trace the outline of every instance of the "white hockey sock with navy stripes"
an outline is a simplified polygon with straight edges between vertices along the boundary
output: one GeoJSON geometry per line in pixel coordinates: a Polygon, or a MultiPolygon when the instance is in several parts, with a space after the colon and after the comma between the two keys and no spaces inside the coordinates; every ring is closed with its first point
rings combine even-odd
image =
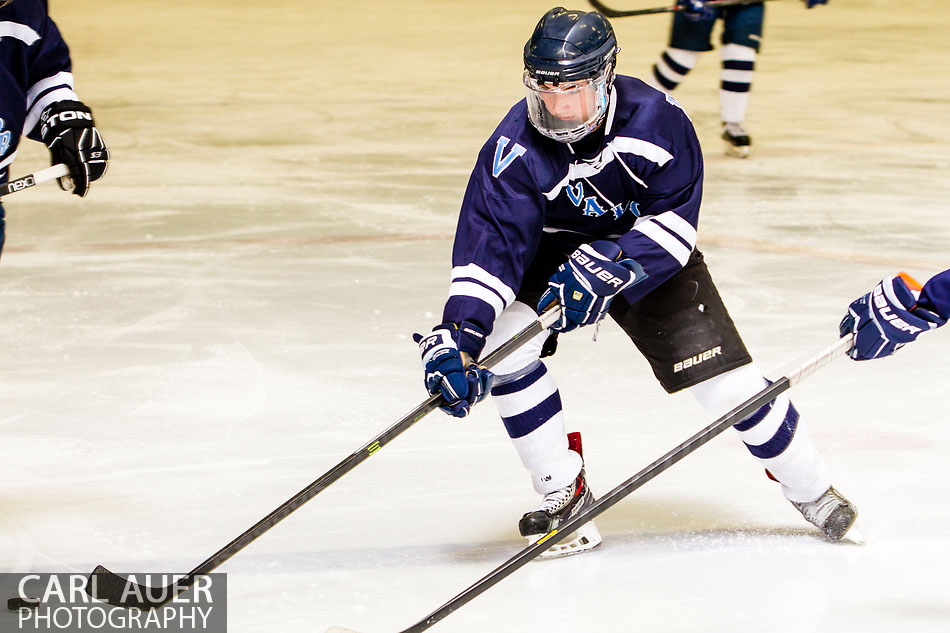
{"type": "MultiPolygon", "coordinates": [[[[830,476],[823,459],[814,446],[798,413],[786,395],[782,394],[756,411],[734,427],[751,453],[782,485],[783,492],[790,501],[806,502],[815,500],[830,487],[830,476]]],[[[690,391],[713,416],[720,417],[767,386],[767,382],[755,365],[750,364],[730,371],[692,387],[690,391]]]]}
{"type": "Polygon", "coordinates": [[[646,79],[647,83],[657,89],[668,93],[675,89],[695,65],[699,57],[699,52],[673,48],[667,48],[662,54],[652,69],[652,73],[646,79]]]}
{"type": "Polygon", "coordinates": [[[494,385],[491,394],[522,463],[530,471],[534,488],[539,494],[546,494],[569,485],[578,474],[582,466],[581,456],[568,448],[559,393],[555,383],[542,362],[538,361],[526,373],[513,380],[494,385]]]}
{"type": "Polygon", "coordinates": [[[726,44],[721,47],[721,57],[722,63],[720,93],[721,117],[722,122],[744,123],[750,98],[751,85],[754,73],[756,49],[736,44],[726,44]]]}

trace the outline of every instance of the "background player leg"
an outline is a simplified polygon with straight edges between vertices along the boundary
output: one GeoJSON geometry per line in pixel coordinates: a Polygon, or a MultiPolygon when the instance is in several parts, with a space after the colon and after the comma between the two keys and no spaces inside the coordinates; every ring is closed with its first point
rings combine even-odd
{"type": "Polygon", "coordinates": [[[697,63],[699,56],[699,52],[669,47],[665,50],[654,65],[652,71],[652,79],[648,81],[654,88],[668,93],[674,90],[697,63]]]}
{"type": "Polygon", "coordinates": [[[722,60],[720,98],[722,126],[722,138],[726,144],[726,154],[742,158],[747,157],[751,143],[750,137],[744,126],[750,95],[751,84],[754,72],[756,53],[754,48],[737,44],[725,44],[720,51],[722,60]]]}

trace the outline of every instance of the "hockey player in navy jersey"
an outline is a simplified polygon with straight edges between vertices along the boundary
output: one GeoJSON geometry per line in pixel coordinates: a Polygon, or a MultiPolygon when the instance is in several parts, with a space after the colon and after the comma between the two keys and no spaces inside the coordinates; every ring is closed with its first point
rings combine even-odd
{"type": "Polygon", "coordinates": [[[870,292],[852,302],[840,325],[840,336],[855,334],[855,342],[848,355],[855,360],[870,360],[891,355],[906,344],[915,340],[921,334],[944,325],[950,317],[950,269],[936,275],[921,287],[916,281],[904,274],[884,279],[870,292]]]}
{"type": "MultiPolygon", "coordinates": [[[[90,183],[105,174],[109,158],[109,151],[94,122],[90,108],[80,101],[74,90],[69,50],[56,25],[49,16],[47,0],[0,0],[0,185],[9,179],[9,167],[15,159],[21,135],[42,142],[49,148],[52,164],[65,164],[69,169],[69,175],[59,179],[60,187],[81,197],[87,194],[90,183]]],[[[4,211],[0,205],[0,252],[4,241],[4,211]]]]}
{"type": "MultiPolygon", "coordinates": [[[[555,345],[545,332],[488,372],[474,361],[536,319],[536,312],[560,303],[563,317],[552,329],[559,334],[596,323],[609,313],[650,363],[659,382],[670,393],[688,388],[712,415],[720,416],[768,385],[750,357],[716,289],[695,241],[704,178],[702,153],[690,119],[673,99],[632,77],[614,75],[618,46],[611,26],[601,13],[553,9],[544,15],[524,48],[526,99],[514,105],[480,151],[462,203],[453,252],[450,288],[441,323],[427,337],[418,336],[428,391],[444,395],[444,410],[460,418],[490,392],[512,441],[542,501],[518,522],[521,534],[533,540],[547,533],[592,501],[577,434],[567,435],[557,385],[541,359],[555,345]]],[[[831,486],[830,475],[791,402],[783,394],[735,426],[743,442],[781,486],[786,498],[831,540],[840,540],[855,520],[857,509],[831,486]]],[[[553,554],[585,551],[601,541],[590,522],[553,554]]],[[[632,423],[637,417],[620,411],[617,423],[632,423]]]]}
{"type": "MultiPolygon", "coordinates": [[[[725,142],[727,155],[742,158],[748,157],[751,139],[744,126],[756,61],[763,37],[764,3],[757,2],[716,8],[708,4],[709,0],[677,0],[683,9],[673,15],[668,45],[652,68],[651,85],[667,92],[674,90],[696,64],[701,53],[713,50],[711,35],[717,19],[723,22],[721,37],[720,110],[722,125],[721,137],[725,142]]],[[[826,4],[828,0],[802,0],[809,9],[820,4],[826,4]]]]}

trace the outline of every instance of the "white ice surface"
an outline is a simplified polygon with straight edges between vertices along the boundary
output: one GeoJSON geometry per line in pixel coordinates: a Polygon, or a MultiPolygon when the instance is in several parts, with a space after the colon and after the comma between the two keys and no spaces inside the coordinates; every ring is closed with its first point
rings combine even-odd
{"type": "MultiPolygon", "coordinates": [[[[73,51],[78,92],[91,106],[114,155],[109,174],[81,201],[47,185],[6,199],[8,234],[0,278],[0,571],[89,571],[99,562],[117,571],[187,571],[414,407],[424,396],[412,333],[436,324],[444,301],[455,218],[474,155],[521,91],[519,51],[548,2],[304,2],[104,0],[51,4],[73,51]]],[[[950,330],[929,335],[891,359],[865,365],[842,359],[797,387],[792,395],[832,471],[835,485],[859,506],[866,544],[827,544],[789,505],[730,431],[601,516],[602,548],[584,556],[530,564],[436,625],[433,631],[678,632],[945,631],[950,623],[950,509],[945,492],[950,473],[950,330]]],[[[757,362],[770,374],[828,346],[849,300],[901,269],[922,278],[950,266],[950,150],[949,13],[925,0],[838,0],[810,11],[787,0],[770,4],[748,122],[755,144],[747,162],[722,157],[718,136],[717,53],[705,56],[676,96],[692,114],[707,154],[705,197],[699,239],[719,288],[757,362]]],[[[319,632],[334,624],[369,633],[400,632],[520,550],[516,519],[537,501],[490,403],[464,422],[431,415],[227,563],[231,631],[319,632]]],[[[591,487],[604,493],[709,422],[688,395],[667,396],[618,328],[606,324],[595,344],[583,332],[565,338],[550,366],[557,376],[571,428],[583,431],[591,487]]],[[[668,16],[614,20],[622,47],[619,72],[643,75],[665,44],[668,16]]],[[[13,170],[15,176],[46,166],[46,150],[27,141],[13,170]]]]}

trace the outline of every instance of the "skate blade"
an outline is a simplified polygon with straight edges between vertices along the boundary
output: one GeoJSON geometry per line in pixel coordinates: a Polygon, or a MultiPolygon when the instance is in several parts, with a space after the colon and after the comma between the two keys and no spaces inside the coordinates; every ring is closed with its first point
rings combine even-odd
{"type": "Polygon", "coordinates": [[[727,156],[744,159],[748,157],[749,153],[749,146],[736,146],[726,143],[726,148],[725,152],[727,156]]]}
{"type": "MultiPolygon", "coordinates": [[[[564,541],[555,544],[540,554],[536,558],[545,560],[569,556],[589,551],[601,544],[602,538],[598,530],[593,522],[588,522],[580,527],[564,541]]],[[[535,543],[545,535],[534,535],[528,538],[530,545],[535,543]]]]}

